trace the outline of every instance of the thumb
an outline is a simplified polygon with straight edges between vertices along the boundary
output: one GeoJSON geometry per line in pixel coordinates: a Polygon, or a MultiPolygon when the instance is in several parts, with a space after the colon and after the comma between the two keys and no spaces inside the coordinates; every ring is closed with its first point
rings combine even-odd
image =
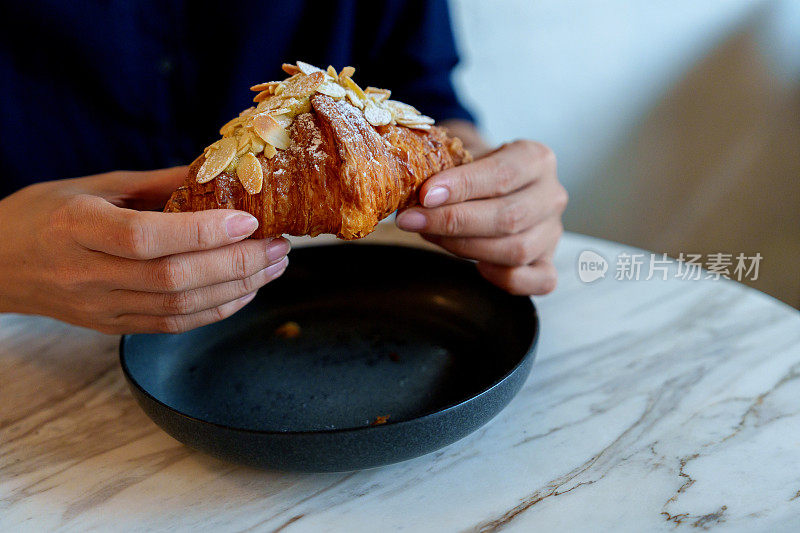
{"type": "Polygon", "coordinates": [[[90,185],[93,193],[120,207],[141,210],[150,210],[163,208],[170,196],[185,180],[188,174],[188,166],[175,167],[148,171],[118,171],[92,176],[86,180],[92,180],[90,185]]]}

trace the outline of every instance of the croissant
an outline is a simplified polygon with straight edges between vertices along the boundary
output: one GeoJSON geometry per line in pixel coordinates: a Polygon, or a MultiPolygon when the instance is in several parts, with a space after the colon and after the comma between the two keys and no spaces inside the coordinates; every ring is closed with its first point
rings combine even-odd
{"type": "Polygon", "coordinates": [[[331,66],[325,71],[299,61],[295,66],[286,64],[282,67],[291,77],[254,86],[256,106],[246,110],[221,128],[222,138],[211,145],[191,164],[185,183],[173,193],[165,208],[166,212],[194,211],[218,208],[230,208],[250,212],[260,221],[255,238],[330,233],[347,240],[361,238],[373,231],[378,222],[397,210],[418,203],[418,189],[428,177],[442,170],[472,161],[459,139],[450,136],[412,106],[389,99],[390,90],[369,87],[363,90],[351,79],[355,69],[346,66],[339,73],[331,66]]]}

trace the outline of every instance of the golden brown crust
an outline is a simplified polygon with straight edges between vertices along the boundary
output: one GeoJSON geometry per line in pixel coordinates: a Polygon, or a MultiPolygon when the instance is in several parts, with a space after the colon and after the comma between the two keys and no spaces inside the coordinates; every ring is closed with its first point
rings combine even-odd
{"type": "Polygon", "coordinates": [[[311,99],[312,111],[297,116],[289,128],[291,145],[270,158],[258,155],[265,176],[261,193],[248,194],[234,174],[223,172],[210,182],[197,184],[197,173],[204,160],[203,155],[192,163],[185,183],[171,197],[165,208],[167,212],[194,211],[218,208],[246,210],[258,218],[260,225],[253,238],[276,237],[284,234],[313,236],[323,233],[332,233],[343,239],[359,239],[373,231],[378,222],[396,210],[417,203],[419,188],[426,179],[437,172],[470,161],[471,157],[458,139],[449,137],[442,129],[435,127],[423,130],[394,125],[374,127],[365,120],[363,113],[344,100],[335,100],[323,94],[316,94],[311,99]]]}

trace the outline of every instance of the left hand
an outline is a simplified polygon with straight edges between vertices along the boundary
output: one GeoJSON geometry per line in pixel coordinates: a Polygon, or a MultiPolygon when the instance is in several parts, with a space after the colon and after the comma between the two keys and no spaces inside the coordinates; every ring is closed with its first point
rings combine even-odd
{"type": "Polygon", "coordinates": [[[443,171],[429,178],[419,191],[421,206],[409,208],[398,215],[396,223],[403,230],[420,232],[425,239],[459,256],[476,260],[479,272],[489,281],[513,294],[539,295],[551,292],[556,286],[557,276],[552,257],[563,230],[561,217],[568,200],[567,192],[557,179],[555,155],[547,146],[531,141],[523,140],[504,145],[472,163],[443,171]]]}

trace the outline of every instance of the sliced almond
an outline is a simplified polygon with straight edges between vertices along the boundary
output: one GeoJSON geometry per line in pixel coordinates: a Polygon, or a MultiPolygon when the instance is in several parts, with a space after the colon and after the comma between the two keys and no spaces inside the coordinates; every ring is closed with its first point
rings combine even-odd
{"type": "Polygon", "coordinates": [[[297,66],[302,73],[306,75],[312,74],[316,72],[324,72],[316,66],[301,61],[297,61],[297,66]]]}
{"type": "Polygon", "coordinates": [[[417,116],[407,117],[408,116],[397,117],[397,122],[404,125],[415,124],[426,124],[431,125],[435,123],[435,121],[433,118],[423,115],[415,115],[417,116]]]}
{"type": "Polygon", "coordinates": [[[412,106],[402,102],[394,100],[387,100],[384,102],[384,106],[390,109],[394,114],[398,116],[413,115],[419,115],[420,113],[417,109],[412,106]]]}
{"type": "Polygon", "coordinates": [[[259,103],[255,111],[259,112],[270,111],[277,108],[282,107],[283,103],[283,99],[279,97],[272,97],[259,103]]]}
{"type": "Polygon", "coordinates": [[[208,152],[214,151],[218,149],[219,149],[220,141],[218,140],[205,148],[204,151],[204,155],[205,153],[208,158],[208,152]]]}
{"type": "Polygon", "coordinates": [[[251,153],[257,155],[261,153],[266,145],[258,135],[250,135],[250,149],[251,153]]]}
{"type": "Polygon", "coordinates": [[[364,101],[357,96],[355,92],[349,89],[346,89],[346,95],[349,102],[356,107],[360,109],[364,109],[364,101]]]}
{"type": "Polygon", "coordinates": [[[409,124],[405,126],[412,129],[425,130],[430,130],[432,125],[428,124],[409,124]]]}
{"type": "Polygon", "coordinates": [[[269,81],[271,82],[266,82],[254,85],[249,89],[252,91],[259,92],[268,90],[272,90],[281,82],[277,81],[269,81]]]}
{"type": "Polygon", "coordinates": [[[326,71],[328,75],[335,79],[338,78],[338,75],[335,68],[331,65],[327,66],[327,71],[326,71]]]}
{"type": "Polygon", "coordinates": [[[263,184],[263,169],[259,160],[252,153],[246,153],[240,158],[237,169],[237,177],[246,191],[250,194],[257,194],[261,192],[263,184]]]}
{"type": "Polygon", "coordinates": [[[237,139],[237,145],[236,156],[241,156],[250,149],[250,134],[241,134],[237,139]]]}
{"type": "Polygon", "coordinates": [[[346,78],[341,79],[341,83],[346,89],[350,89],[352,91],[357,95],[359,99],[366,100],[367,97],[363,90],[349,77],[344,77],[346,78]]]}
{"type": "Polygon", "coordinates": [[[288,134],[284,128],[270,115],[262,114],[256,116],[253,120],[253,127],[255,131],[266,143],[270,144],[279,149],[286,149],[290,144],[290,139],[288,134]]]}
{"type": "Polygon", "coordinates": [[[238,126],[244,121],[243,117],[237,116],[229,121],[224,125],[220,129],[220,135],[227,136],[231,134],[237,126],[238,126]]]}
{"type": "Polygon", "coordinates": [[[265,100],[269,98],[273,95],[273,93],[272,89],[268,90],[264,90],[260,92],[253,98],[253,102],[257,103],[265,100]]]}
{"type": "Polygon", "coordinates": [[[277,149],[273,146],[269,144],[265,144],[263,151],[263,154],[269,159],[273,158],[277,153],[277,149]]]}
{"type": "Polygon", "coordinates": [[[285,82],[285,89],[282,94],[286,96],[303,97],[313,94],[316,90],[325,80],[325,73],[320,71],[307,75],[302,75],[294,76],[285,82]]]}
{"type": "Polygon", "coordinates": [[[387,100],[391,96],[391,91],[387,89],[383,89],[369,86],[363,91],[368,95],[379,103],[387,100]]]}
{"type": "Polygon", "coordinates": [[[317,87],[316,91],[336,99],[343,98],[346,96],[346,91],[340,84],[329,81],[326,81],[317,87]]]}
{"type": "Polygon", "coordinates": [[[222,171],[227,173],[232,174],[234,173],[237,167],[238,163],[238,156],[234,156],[234,157],[229,164],[229,165],[222,171]]]}
{"type": "Polygon", "coordinates": [[[311,109],[310,97],[305,97],[301,98],[292,98],[288,99],[285,103],[285,107],[290,109],[292,117],[293,116],[304,113],[309,112],[311,109]]]}
{"type": "Polygon", "coordinates": [[[346,66],[339,72],[340,83],[343,78],[351,78],[355,72],[355,68],[351,66],[346,66]]]}
{"type": "Polygon", "coordinates": [[[388,124],[392,121],[392,114],[386,109],[380,107],[370,100],[368,100],[364,110],[364,115],[367,121],[374,126],[380,126],[388,124]]]}
{"type": "Polygon", "coordinates": [[[292,121],[292,117],[288,115],[284,114],[282,115],[272,115],[273,118],[279,125],[285,129],[291,125],[292,121]]]}
{"type": "Polygon", "coordinates": [[[300,72],[300,69],[295,65],[284,63],[282,66],[283,71],[290,75],[294,75],[300,72]]]}
{"type": "Polygon", "coordinates": [[[387,98],[387,95],[379,93],[368,93],[367,95],[370,99],[376,103],[380,104],[384,102],[387,98]]]}
{"type": "Polygon", "coordinates": [[[293,110],[292,109],[288,107],[280,107],[275,109],[269,110],[269,114],[272,115],[280,115],[289,113],[293,110]]]}
{"type": "Polygon", "coordinates": [[[218,148],[212,151],[209,158],[207,158],[198,171],[196,178],[197,182],[201,184],[211,181],[230,165],[236,155],[237,143],[235,139],[230,137],[226,137],[218,141],[218,148]]]}

